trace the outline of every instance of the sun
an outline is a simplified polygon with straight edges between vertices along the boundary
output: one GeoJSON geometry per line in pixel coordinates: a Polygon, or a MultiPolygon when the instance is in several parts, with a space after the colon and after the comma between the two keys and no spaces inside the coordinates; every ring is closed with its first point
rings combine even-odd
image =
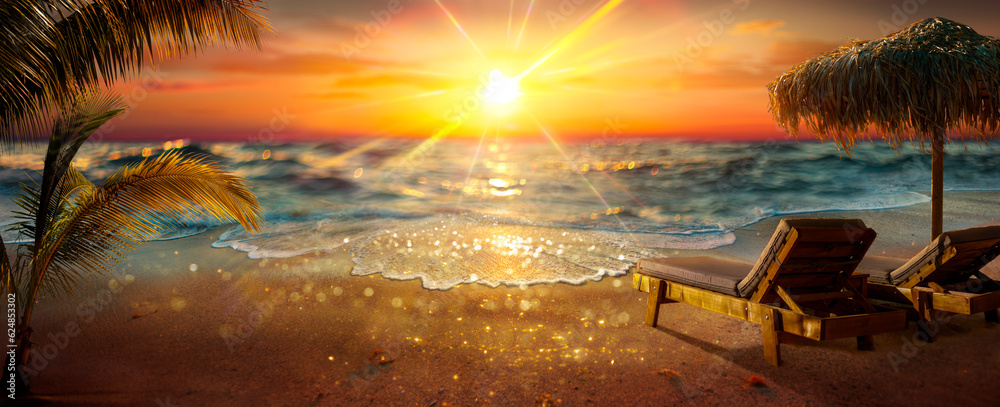
{"type": "Polygon", "coordinates": [[[504,76],[499,69],[494,69],[490,72],[488,85],[484,93],[484,100],[486,104],[503,105],[508,104],[516,99],[522,94],[519,90],[519,81],[515,79],[511,79],[504,76]]]}

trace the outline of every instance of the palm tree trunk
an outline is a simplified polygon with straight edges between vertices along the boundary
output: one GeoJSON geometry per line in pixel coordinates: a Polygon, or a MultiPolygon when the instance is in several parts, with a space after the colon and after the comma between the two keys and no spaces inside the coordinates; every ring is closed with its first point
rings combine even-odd
{"type": "Polygon", "coordinates": [[[31,344],[30,339],[32,329],[25,324],[21,324],[19,328],[18,336],[15,349],[15,370],[14,374],[15,384],[15,393],[17,398],[20,399],[29,395],[30,391],[29,383],[27,379],[27,372],[26,368],[28,364],[31,344]]]}
{"type": "MultiPolygon", "coordinates": [[[[27,361],[27,349],[23,349],[23,345],[30,343],[28,338],[30,334],[23,325],[18,324],[16,329],[17,333],[15,340],[15,370],[13,373],[15,393],[18,397],[23,396],[28,394],[27,380],[24,376],[23,366],[25,366],[27,361]]],[[[7,251],[6,244],[0,236],[0,270],[0,274],[4,280],[2,284],[5,288],[4,293],[10,295],[16,295],[16,281],[13,274],[15,265],[11,263],[7,251]]],[[[6,384],[6,379],[2,381],[6,384]]],[[[7,297],[3,298],[6,302],[7,297]]]]}
{"type": "MultiPolygon", "coordinates": [[[[30,342],[31,330],[29,326],[23,323],[23,316],[15,327],[16,335],[14,342],[14,371],[10,373],[14,380],[14,386],[15,394],[18,399],[29,394],[28,384],[26,374],[24,368],[27,364],[28,360],[28,354],[30,350],[30,342]]],[[[6,252],[7,248],[5,243],[0,236],[0,269],[2,269],[2,274],[5,296],[4,301],[8,300],[7,295],[17,295],[16,285],[16,279],[14,278],[15,268],[6,252]]],[[[3,382],[7,383],[6,378],[11,377],[5,374],[3,382]]],[[[20,307],[15,306],[15,315],[20,307]]],[[[21,300],[21,298],[15,298],[15,300],[21,300]]],[[[8,347],[7,352],[11,351],[8,347]]]]}
{"type": "MultiPolygon", "coordinates": [[[[27,379],[25,375],[31,349],[31,337],[33,330],[30,324],[34,304],[46,271],[42,269],[31,273],[31,280],[26,288],[26,296],[18,330],[18,337],[15,350],[15,365],[18,373],[15,378],[18,394],[27,394],[30,390],[27,379]]],[[[49,224],[48,213],[52,192],[61,179],[55,179],[57,171],[56,166],[58,158],[62,145],[62,138],[53,133],[49,143],[43,170],[38,212],[36,212],[35,241],[33,259],[37,257],[49,224]]],[[[27,267],[35,268],[34,263],[27,267]]]]}
{"type": "Polygon", "coordinates": [[[937,128],[932,136],[932,221],[931,240],[935,239],[943,232],[943,166],[944,144],[944,137],[943,130],[937,128]]]}

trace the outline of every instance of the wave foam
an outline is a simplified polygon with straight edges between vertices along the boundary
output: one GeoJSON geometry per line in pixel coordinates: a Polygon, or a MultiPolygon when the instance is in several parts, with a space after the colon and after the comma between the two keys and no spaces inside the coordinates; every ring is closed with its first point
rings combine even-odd
{"type": "Polygon", "coordinates": [[[735,241],[732,234],[715,237],[701,236],[693,241],[681,236],[631,234],[501,223],[481,218],[442,216],[429,219],[409,222],[358,241],[351,247],[356,265],[351,274],[363,276],[380,272],[385,278],[400,280],[420,279],[424,288],[439,290],[449,289],[460,284],[477,283],[493,287],[553,283],[581,284],[587,281],[597,281],[607,276],[621,276],[640,258],[658,256],[650,247],[697,248],[715,247],[735,241]]]}

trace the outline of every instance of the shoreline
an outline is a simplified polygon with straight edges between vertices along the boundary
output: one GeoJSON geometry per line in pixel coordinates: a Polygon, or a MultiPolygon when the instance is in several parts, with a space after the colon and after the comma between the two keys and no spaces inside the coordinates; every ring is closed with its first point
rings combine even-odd
{"type": "MultiPolygon", "coordinates": [[[[223,232],[214,230],[189,238],[144,244],[121,264],[119,276],[86,280],[76,296],[63,301],[44,298],[36,310],[34,341],[46,363],[32,388],[57,405],[413,405],[616,405],[725,405],[735,400],[753,405],[931,405],[944,397],[961,404],[984,405],[1000,397],[997,387],[1000,325],[986,323],[980,315],[951,317],[933,344],[914,343],[914,329],[876,336],[874,352],[855,351],[853,339],[783,346],[784,366],[775,369],[762,359],[760,326],[682,304],[664,307],[659,328],[643,325],[646,295],[633,289],[629,275],[576,285],[552,284],[494,288],[469,283],[444,291],[423,289],[419,280],[393,281],[378,276],[350,276],[350,253],[340,250],[285,259],[253,260],[240,251],[208,247],[223,232]],[[751,376],[763,378],[766,386],[751,386],[751,376]],[[70,322],[80,325],[72,336],[66,328],[70,322]],[[56,349],[51,358],[39,350],[56,349]]],[[[859,217],[880,234],[869,253],[904,256],[927,240],[928,203],[908,207],[866,211],[839,211],[802,214],[817,217],[859,217]]],[[[997,222],[1000,216],[997,193],[946,193],[945,230],[997,222]]],[[[772,217],[740,229],[734,244],[708,250],[657,249],[665,255],[709,255],[754,262],[780,218],[772,217]]],[[[997,261],[987,273],[997,278],[997,261]]]]}

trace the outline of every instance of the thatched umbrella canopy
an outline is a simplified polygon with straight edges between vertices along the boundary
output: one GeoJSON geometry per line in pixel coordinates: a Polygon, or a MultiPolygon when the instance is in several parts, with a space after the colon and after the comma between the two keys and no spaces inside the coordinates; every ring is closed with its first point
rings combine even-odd
{"type": "Polygon", "coordinates": [[[922,150],[930,140],[932,152],[932,240],[942,232],[942,182],[944,141],[948,135],[959,134],[984,141],[1000,127],[1000,44],[994,38],[978,34],[970,27],[942,18],[928,18],[882,39],[871,41],[856,41],[792,67],[769,84],[771,110],[777,123],[794,137],[803,128],[821,139],[832,139],[849,154],[858,139],[876,132],[896,148],[906,141],[917,142],[922,150]]]}

